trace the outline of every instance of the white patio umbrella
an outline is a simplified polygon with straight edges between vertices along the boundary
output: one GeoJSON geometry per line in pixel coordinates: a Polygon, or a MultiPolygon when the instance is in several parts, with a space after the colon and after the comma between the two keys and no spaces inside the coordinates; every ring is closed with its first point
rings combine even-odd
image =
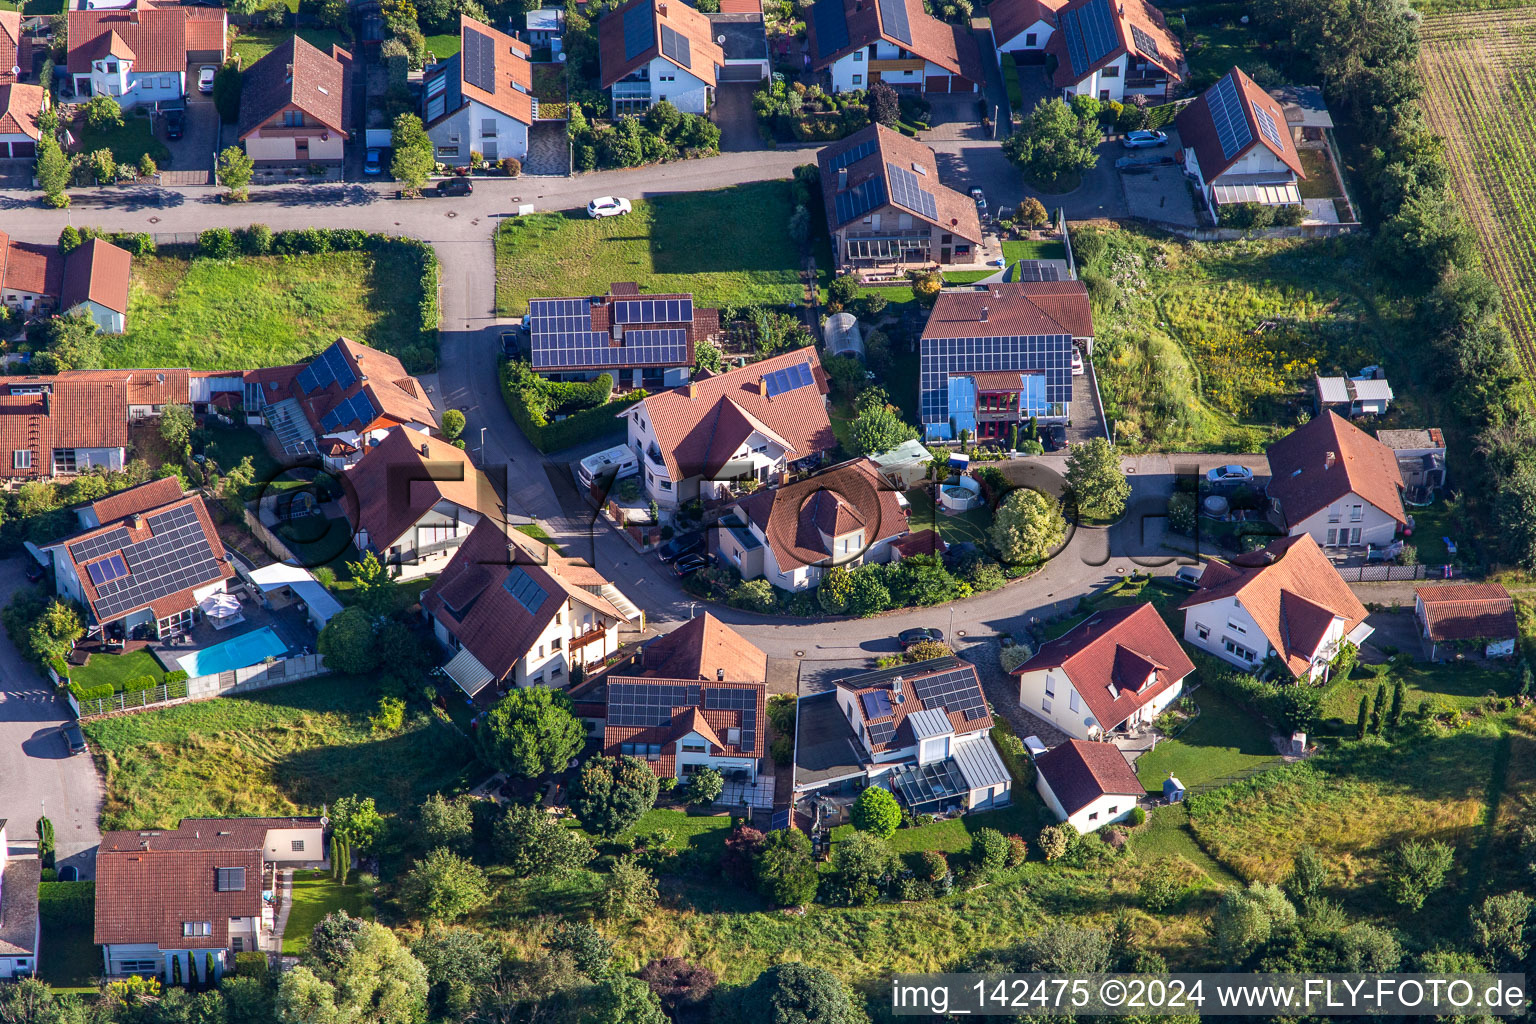
{"type": "Polygon", "coordinates": [[[239,601],[234,595],[226,593],[214,593],[200,602],[200,606],[205,614],[214,618],[222,618],[239,614],[240,610],[239,601]]]}

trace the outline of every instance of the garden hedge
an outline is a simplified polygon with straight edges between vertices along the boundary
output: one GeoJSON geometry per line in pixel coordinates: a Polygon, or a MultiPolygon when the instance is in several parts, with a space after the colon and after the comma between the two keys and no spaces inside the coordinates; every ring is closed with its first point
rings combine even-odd
{"type": "Polygon", "coordinates": [[[159,680],[154,676],[146,675],[128,679],[122,683],[122,692],[127,693],[151,690],[159,685],[159,680]]]}
{"type": "Polygon", "coordinates": [[[38,900],[40,914],[45,918],[58,922],[89,923],[94,921],[95,891],[95,881],[58,882],[48,881],[39,883],[38,900]]]}
{"type": "Polygon", "coordinates": [[[102,700],[112,697],[115,691],[113,686],[109,683],[105,683],[87,687],[74,682],[70,682],[68,688],[70,692],[79,703],[91,700],[102,700]]]}
{"type": "MultiPolygon", "coordinates": [[[[504,368],[501,381],[504,403],[519,428],[537,450],[546,454],[590,442],[621,431],[624,425],[618,413],[648,396],[645,390],[629,392],[621,398],[578,411],[554,422],[540,423],[528,408],[521,390],[513,386],[510,369],[504,368]]],[[[612,381],[609,377],[605,387],[598,381],[574,384],[552,384],[546,381],[543,387],[592,389],[594,395],[600,390],[605,394],[611,391],[612,381]]]]}

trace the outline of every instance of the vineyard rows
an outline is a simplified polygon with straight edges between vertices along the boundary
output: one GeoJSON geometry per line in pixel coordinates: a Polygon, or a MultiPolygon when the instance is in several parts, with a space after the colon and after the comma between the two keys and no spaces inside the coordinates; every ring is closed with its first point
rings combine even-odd
{"type": "Polygon", "coordinates": [[[1431,127],[1443,138],[1458,196],[1478,236],[1486,270],[1499,288],[1505,303],[1505,320],[1529,373],[1536,377],[1536,9],[1468,13],[1425,20],[1421,61],[1427,86],[1426,109],[1431,127]]]}

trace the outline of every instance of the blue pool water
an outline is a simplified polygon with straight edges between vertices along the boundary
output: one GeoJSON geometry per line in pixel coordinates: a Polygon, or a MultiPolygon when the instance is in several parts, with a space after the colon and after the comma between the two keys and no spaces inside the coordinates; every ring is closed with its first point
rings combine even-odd
{"type": "Polygon", "coordinates": [[[247,667],[261,662],[268,656],[280,657],[287,653],[287,646],[269,626],[241,635],[209,648],[179,657],[177,662],[192,678],[247,667]]]}

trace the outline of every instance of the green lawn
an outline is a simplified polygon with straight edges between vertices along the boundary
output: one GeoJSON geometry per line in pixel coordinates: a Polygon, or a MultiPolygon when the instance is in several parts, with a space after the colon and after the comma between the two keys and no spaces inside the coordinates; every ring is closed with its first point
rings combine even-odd
{"type": "MultiPolygon", "coordinates": [[[[1033,788],[1021,789],[1016,787],[1012,792],[1012,804],[1001,809],[979,812],[911,828],[898,829],[888,842],[895,853],[935,850],[948,854],[969,851],[975,834],[983,828],[993,828],[1005,834],[1033,836],[1048,819],[1041,819],[1044,806],[1033,788]]],[[[833,843],[850,837],[856,831],[852,825],[841,825],[833,829],[833,843]]]]}
{"type": "Polygon", "coordinates": [[[462,42],[460,33],[454,32],[441,35],[431,35],[425,37],[426,49],[439,60],[444,60],[458,53],[462,42]]]}
{"type": "Polygon", "coordinates": [[[85,688],[110,684],[119,692],[127,680],[144,676],[152,676],[158,679],[167,671],[153,655],[145,649],[119,654],[92,654],[85,666],[70,666],[70,676],[72,681],[85,688]]]}
{"type": "Polygon", "coordinates": [[[286,27],[274,30],[260,29],[242,29],[231,48],[232,53],[241,57],[241,67],[246,69],[292,35],[296,34],[324,52],[329,52],[331,45],[339,45],[346,49],[350,45],[346,35],[336,30],[311,27],[302,28],[295,33],[294,28],[286,27]]]}
{"type": "Polygon", "coordinates": [[[81,994],[94,993],[93,980],[102,974],[103,962],[100,949],[94,942],[94,882],[42,882],[39,887],[38,909],[41,932],[41,947],[38,960],[38,975],[56,990],[79,990],[81,994]]]}
{"type": "Polygon", "coordinates": [[[1141,856],[1152,859],[1182,859],[1197,869],[1213,883],[1219,886],[1239,884],[1239,879],[1202,849],[1190,828],[1187,811],[1184,803],[1155,808],[1150,811],[1147,824],[1133,833],[1133,849],[1141,856]]]}
{"type": "Polygon", "coordinates": [[[652,200],[634,200],[632,215],[590,221],[582,210],[502,220],[496,236],[497,304],[503,315],[522,315],[530,297],[603,294],[614,282],[634,282],[649,292],[691,292],[700,305],[795,304],[803,300],[798,249],[783,228],[792,212],[791,185],[777,180],[714,191],[662,196],[652,200]]]}
{"type": "Polygon", "coordinates": [[[1271,763],[1278,763],[1279,757],[1269,739],[1269,731],[1264,724],[1209,687],[1197,691],[1193,698],[1201,707],[1201,713],[1177,738],[1160,741],[1154,750],[1142,756],[1136,763],[1138,777],[1150,792],[1160,793],[1163,781],[1171,771],[1188,788],[1271,763]]]}
{"type": "Polygon", "coordinates": [[[71,129],[78,141],[75,152],[88,154],[103,148],[111,149],[118,166],[135,165],[146,152],[162,168],[169,166],[170,152],[161,140],[153,134],[148,116],[124,115],[123,125],[99,132],[88,127],[82,117],[71,129]]]}
{"type": "Polygon", "coordinates": [[[1180,16],[1187,20],[1187,32],[1183,38],[1189,66],[1189,83],[1192,91],[1203,91],[1234,66],[1252,62],[1255,58],[1254,50],[1257,40],[1250,29],[1242,25],[1238,20],[1241,15],[1236,9],[1218,5],[1220,14],[1207,13],[1205,4],[1187,1],[1163,8],[1168,17],[1180,16]]]}
{"type": "Polygon", "coordinates": [[[946,285],[952,285],[969,284],[994,275],[999,272],[997,267],[976,271],[945,271],[942,276],[946,285]]]}
{"type": "Polygon", "coordinates": [[[400,355],[420,344],[420,275],[407,255],[386,248],[375,254],[351,252],[316,255],[250,257],[226,261],[160,256],[134,259],[127,334],[102,337],[104,367],[181,366],[197,369],[282,365],[306,360],[342,335],[400,355]]]}
{"type": "Polygon", "coordinates": [[[949,514],[938,511],[933,500],[924,488],[919,487],[907,492],[906,496],[911,505],[910,521],[914,530],[936,528],[946,543],[971,543],[983,548],[987,545],[987,533],[991,523],[991,510],[984,506],[959,514],[949,514]]]}
{"type": "Polygon", "coordinates": [[[350,576],[344,564],[349,561],[357,562],[361,556],[353,544],[351,526],[344,517],[328,518],[319,513],[307,517],[292,520],[279,526],[276,533],[305,566],[328,565],[341,580],[350,576]]]}
{"type": "Polygon", "coordinates": [[[542,542],[557,552],[560,550],[549,533],[542,527],[535,523],[531,523],[514,527],[516,531],[542,542]]]}
{"type": "Polygon", "coordinates": [[[344,794],[374,795],[383,811],[397,811],[414,805],[434,791],[450,793],[464,785],[474,759],[461,738],[426,713],[412,712],[400,734],[374,736],[367,719],[377,706],[376,680],[334,676],[285,686],[245,697],[228,697],[88,723],[84,727],[106,777],[102,828],[167,827],[182,817],[318,813],[319,806],[344,794]]]}
{"type": "Polygon", "coordinates": [[[1392,668],[1380,676],[1369,676],[1357,669],[1359,677],[1331,681],[1326,689],[1319,733],[1354,737],[1356,729],[1360,699],[1365,696],[1373,700],[1378,683],[1385,683],[1389,700],[1393,692],[1396,678],[1401,677],[1406,685],[1405,712],[1413,712],[1424,700],[1445,708],[1468,709],[1481,703],[1487,693],[1511,696],[1519,680],[1506,668],[1490,669],[1473,664],[1454,664],[1413,663],[1399,668],[1392,668]]]}
{"type": "Polygon", "coordinates": [[[638,837],[664,831],[672,834],[666,845],[670,849],[703,851],[717,858],[724,848],[724,842],[731,830],[731,815],[727,813],[715,813],[712,808],[700,813],[672,808],[654,808],[646,813],[635,826],[618,836],[616,842],[630,844],[638,837]]]}
{"type": "Polygon", "coordinates": [[[371,912],[366,892],[356,884],[340,885],[327,870],[297,870],[293,872],[292,905],[283,937],[282,952],[289,955],[301,955],[307,951],[314,928],[326,915],[343,909],[352,917],[371,917],[371,912]]]}
{"type": "Polygon", "coordinates": [[[1037,240],[1013,239],[1002,241],[1003,257],[1011,264],[1020,260],[1031,260],[1066,259],[1065,245],[1058,239],[1037,240]]]}

